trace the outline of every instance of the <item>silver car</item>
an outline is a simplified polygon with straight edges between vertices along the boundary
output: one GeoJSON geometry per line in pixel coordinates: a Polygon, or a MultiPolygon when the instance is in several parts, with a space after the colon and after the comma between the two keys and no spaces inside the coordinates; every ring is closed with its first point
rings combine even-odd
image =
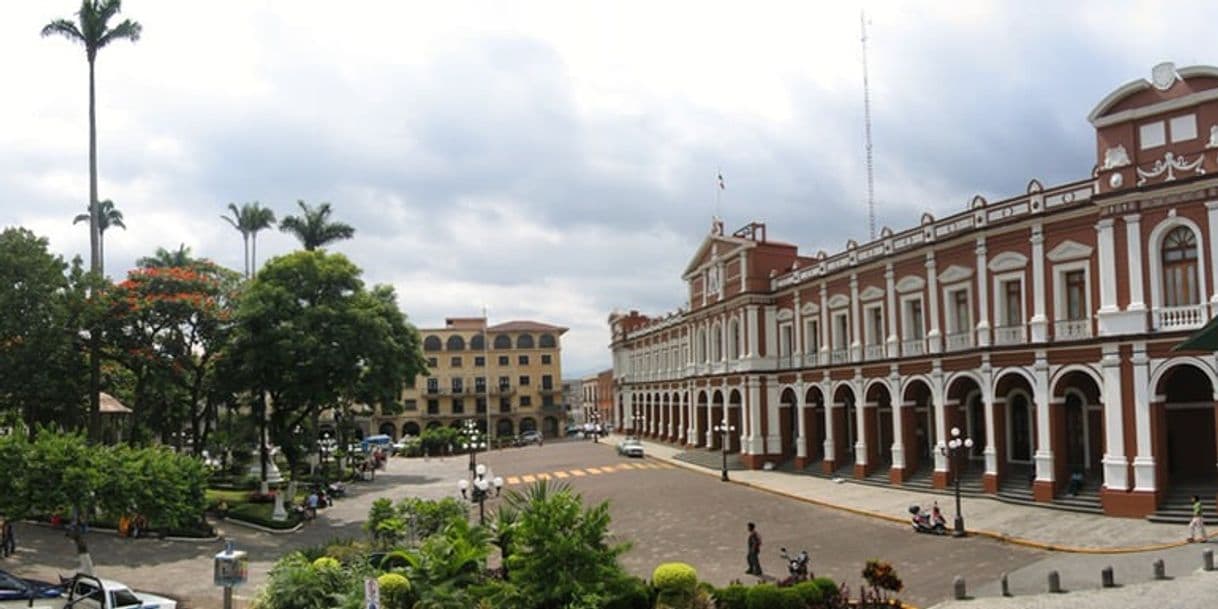
{"type": "Polygon", "coordinates": [[[627,439],[620,442],[617,446],[617,451],[619,455],[631,457],[644,457],[644,448],[640,441],[636,439],[627,439]]]}

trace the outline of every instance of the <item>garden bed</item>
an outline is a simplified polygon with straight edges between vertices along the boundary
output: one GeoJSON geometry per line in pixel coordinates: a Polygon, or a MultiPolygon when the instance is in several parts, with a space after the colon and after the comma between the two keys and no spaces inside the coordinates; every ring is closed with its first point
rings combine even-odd
{"type": "Polygon", "coordinates": [[[275,521],[272,516],[274,504],[270,503],[243,503],[231,506],[225,515],[226,519],[235,520],[276,530],[286,530],[294,528],[302,522],[302,518],[292,510],[288,510],[286,519],[282,521],[275,521]]]}

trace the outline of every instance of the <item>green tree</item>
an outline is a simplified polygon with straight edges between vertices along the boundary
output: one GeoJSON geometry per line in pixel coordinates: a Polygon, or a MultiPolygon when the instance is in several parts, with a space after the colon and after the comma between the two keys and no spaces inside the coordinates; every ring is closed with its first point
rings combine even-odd
{"type": "MultiPolygon", "coordinates": [[[[82,0],[77,22],[64,19],[56,19],[45,25],[41,31],[43,37],[55,35],[63,36],[84,46],[88,63],[89,85],[89,161],[90,271],[102,276],[101,236],[97,188],[97,143],[96,128],[95,63],[98,51],[115,41],[122,40],[138,41],[143,27],[137,22],[127,19],[111,27],[109,22],[121,12],[121,0],[82,0]]],[[[99,397],[100,371],[99,345],[96,339],[91,342],[89,395],[90,401],[90,435],[96,440],[100,433],[100,401],[99,397]]]]}
{"type": "Polygon", "coordinates": [[[299,240],[306,251],[313,251],[331,242],[343,239],[349,239],[354,235],[355,229],[344,223],[330,221],[331,208],[330,203],[324,202],[316,207],[311,206],[299,199],[297,203],[303,212],[301,216],[285,216],[280,223],[280,229],[284,232],[291,233],[299,240]]]}
{"type": "Polygon", "coordinates": [[[257,233],[275,225],[276,219],[273,210],[262,207],[260,203],[256,201],[252,203],[243,203],[239,209],[234,203],[229,203],[228,208],[231,212],[232,216],[222,215],[220,216],[242,234],[244,244],[245,266],[245,275],[247,279],[254,275],[256,267],[256,239],[257,233]]]}
{"type": "MultiPolygon", "coordinates": [[[[80,306],[74,301],[79,295],[73,288],[73,278],[65,274],[69,267],[62,259],[49,253],[47,241],[22,228],[9,228],[0,233],[0,312],[0,378],[0,420],[20,418],[31,431],[39,424],[56,424],[71,427],[77,424],[85,398],[85,364],[78,346],[80,338],[76,331],[80,306]]],[[[81,280],[81,273],[76,273],[75,280],[81,280]]]]}
{"type": "Polygon", "coordinates": [[[233,365],[252,395],[259,396],[255,416],[262,422],[268,395],[272,405],[269,430],[293,467],[299,459],[297,429],[315,419],[323,410],[361,400],[397,400],[404,384],[426,368],[417,332],[397,307],[391,287],[379,287],[370,292],[364,289],[359,269],[342,255],[313,251],[300,251],[270,260],[244,292],[240,300],[232,349],[233,365]]]}
{"type": "MultiPolygon", "coordinates": [[[[104,234],[111,226],[126,229],[122,212],[117,209],[112,200],[108,199],[98,202],[98,228],[99,272],[104,273],[104,234]]],[[[92,221],[89,212],[75,216],[73,224],[92,221]]]]}
{"type": "Polygon", "coordinates": [[[177,250],[168,250],[159,246],[153,256],[142,257],[136,261],[137,267],[152,268],[190,268],[202,263],[210,264],[209,261],[195,258],[192,254],[191,248],[182,243],[177,250]]]}

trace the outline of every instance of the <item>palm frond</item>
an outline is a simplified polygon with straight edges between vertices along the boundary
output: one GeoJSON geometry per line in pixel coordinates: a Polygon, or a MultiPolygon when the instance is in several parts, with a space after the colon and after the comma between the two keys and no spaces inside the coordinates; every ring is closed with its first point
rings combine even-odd
{"type": "Polygon", "coordinates": [[[91,218],[89,213],[78,214],[78,215],[74,217],[73,224],[77,224],[81,222],[90,222],[91,218]]]}
{"type": "Polygon", "coordinates": [[[65,19],[56,19],[45,26],[41,31],[41,37],[49,37],[55,35],[59,35],[74,41],[84,43],[85,37],[76,24],[65,19]]]}
{"type": "Polygon", "coordinates": [[[137,22],[129,20],[125,20],[113,28],[105,32],[97,41],[96,47],[100,49],[117,40],[129,40],[137,43],[142,32],[142,26],[137,22]]]}

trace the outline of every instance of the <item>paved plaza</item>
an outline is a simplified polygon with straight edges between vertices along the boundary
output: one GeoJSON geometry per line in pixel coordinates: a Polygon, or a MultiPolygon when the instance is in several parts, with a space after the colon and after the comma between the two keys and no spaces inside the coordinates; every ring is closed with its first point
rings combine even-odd
{"type": "MultiPolygon", "coordinates": [[[[1094,593],[1104,603],[1128,597],[1189,594],[1199,589],[1218,591],[1218,573],[1196,574],[1201,546],[1180,544],[1180,527],[1010,505],[974,498],[964,504],[970,526],[1025,539],[1028,546],[981,535],[960,539],[912,534],[905,522],[908,503],[939,500],[951,518],[950,502],[940,495],[929,496],[773,472],[732,471],[733,483],[721,483],[717,473],[674,461],[672,448],[648,442],[649,458],[642,460],[618,457],[611,442],[563,441],[478,455],[514,490],[543,477],[571,485],[589,502],[610,501],[615,539],[633,544],[621,561],[631,571],[646,578],[660,562],[678,560],[694,564],[702,578],[721,586],[734,580],[757,581],[744,573],[745,522],[756,521],[765,541],[761,561],[768,577],[785,575],[778,548],[808,549],[814,573],[858,585],[864,560],[878,558],[892,562],[907,586],[901,598],[922,608],[946,600],[954,575],[966,575],[970,594],[980,599],[952,606],[995,606],[1000,574],[1009,573],[1016,606],[1070,606],[1091,597],[1103,566],[1113,565],[1122,588],[1094,593]],[[1042,598],[1029,596],[1041,592],[1049,569],[1060,570],[1068,594],[1042,598]],[[1145,584],[1155,557],[1163,557],[1174,581],[1145,584]],[[1042,543],[1081,546],[1095,553],[1049,552],[1036,546],[1042,543]],[[1171,544],[1150,552],[1105,554],[1145,544],[1171,544]]],[[[352,486],[353,493],[296,533],[274,535],[223,522],[217,527],[251,556],[251,584],[236,595],[244,606],[266,579],[267,569],[283,553],[334,538],[364,536],[361,525],[374,498],[454,496],[456,480],[467,473],[467,457],[439,459],[393,459],[375,482],[352,486]]],[[[141,588],[182,599],[188,607],[207,608],[219,606],[220,592],[211,586],[211,557],[223,543],[120,539],[103,532],[88,535],[98,572],[141,588]]],[[[19,527],[20,552],[0,567],[24,575],[50,579],[75,567],[71,544],[60,531],[24,524],[19,527]]]]}

